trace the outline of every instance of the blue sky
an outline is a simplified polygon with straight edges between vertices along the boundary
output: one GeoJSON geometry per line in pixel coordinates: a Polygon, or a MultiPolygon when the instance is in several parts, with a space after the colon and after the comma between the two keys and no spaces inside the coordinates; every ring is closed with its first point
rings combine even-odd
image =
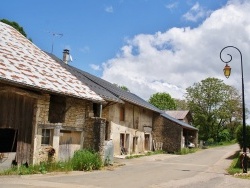
{"type": "MultiPolygon", "coordinates": [[[[37,46],[43,50],[51,52],[53,43],[53,53],[61,58],[63,49],[68,48],[74,60],[70,64],[113,83],[126,86],[134,93],[147,100],[153,94],[157,92],[166,92],[175,98],[183,98],[186,88],[208,77],[216,77],[223,80],[227,84],[235,86],[241,92],[239,56],[236,52],[232,52],[235,59],[231,66],[233,70],[232,76],[228,79],[224,79],[223,72],[224,64],[220,61],[219,52],[225,45],[235,45],[242,51],[245,69],[245,82],[246,96],[250,96],[250,74],[246,71],[250,70],[250,0],[244,0],[116,0],[78,0],[72,1],[60,0],[45,0],[41,1],[27,0],[2,0],[0,8],[0,19],[4,18],[19,23],[37,46]]],[[[250,103],[250,99],[246,97],[248,108],[250,103]]]]}
{"type": "MultiPolygon", "coordinates": [[[[53,42],[53,53],[61,58],[63,48],[69,48],[72,56],[74,60],[71,64],[101,77],[102,71],[93,70],[90,65],[97,65],[92,67],[96,67],[107,60],[112,58],[117,54],[128,38],[133,38],[133,36],[140,34],[153,34],[159,31],[164,32],[173,27],[186,27],[188,26],[195,27],[201,23],[206,16],[202,15],[194,21],[184,17],[196,3],[206,11],[217,9],[226,4],[226,0],[198,1],[186,0],[188,1],[179,0],[97,0],[81,0],[69,1],[63,0],[57,1],[45,0],[41,1],[25,0],[2,0],[0,10],[0,18],[5,18],[19,23],[25,30],[28,35],[39,48],[51,52],[53,42]],[[63,36],[59,35],[55,34],[63,34],[63,36]]],[[[193,11],[193,14],[197,14],[197,12],[193,11]]]]}

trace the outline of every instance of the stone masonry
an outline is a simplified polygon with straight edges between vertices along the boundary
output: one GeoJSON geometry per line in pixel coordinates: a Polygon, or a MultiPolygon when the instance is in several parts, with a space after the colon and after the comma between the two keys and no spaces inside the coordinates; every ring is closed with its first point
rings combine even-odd
{"type": "Polygon", "coordinates": [[[182,129],[183,128],[179,125],[159,115],[154,117],[153,129],[152,133],[153,137],[153,140],[156,142],[162,142],[163,144],[162,149],[167,152],[171,153],[181,150],[182,129]]]}

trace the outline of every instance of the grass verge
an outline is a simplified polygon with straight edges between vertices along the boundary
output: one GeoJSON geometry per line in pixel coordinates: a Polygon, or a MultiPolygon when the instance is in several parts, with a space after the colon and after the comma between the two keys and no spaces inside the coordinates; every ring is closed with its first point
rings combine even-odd
{"type": "MultiPolygon", "coordinates": [[[[238,152],[235,152],[235,154],[229,157],[228,158],[228,159],[232,159],[232,162],[230,166],[227,170],[227,171],[229,174],[234,176],[235,177],[241,178],[248,179],[250,180],[250,175],[249,170],[250,170],[248,167],[248,173],[243,173],[243,171],[241,167],[241,162],[240,151],[236,151],[238,152]]],[[[249,168],[249,165],[248,166],[249,168]]]]}
{"type": "Polygon", "coordinates": [[[85,171],[98,170],[102,168],[103,167],[103,163],[101,158],[99,154],[91,150],[85,149],[83,150],[79,150],[75,152],[73,157],[70,160],[62,162],[49,162],[51,161],[41,163],[36,165],[30,165],[27,167],[23,165],[22,165],[18,167],[16,166],[6,170],[0,172],[0,175],[19,175],[40,174],[44,174],[52,172],[69,172],[74,170],[79,171],[85,171]]]}
{"type": "Polygon", "coordinates": [[[159,154],[164,154],[165,152],[161,150],[156,150],[158,151],[150,151],[144,154],[134,155],[130,155],[125,157],[125,159],[130,159],[142,157],[147,156],[159,154]]]}

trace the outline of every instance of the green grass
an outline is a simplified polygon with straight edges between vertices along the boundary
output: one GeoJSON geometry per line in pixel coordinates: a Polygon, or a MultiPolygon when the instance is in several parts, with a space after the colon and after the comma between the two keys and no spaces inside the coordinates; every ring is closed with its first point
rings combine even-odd
{"type": "Polygon", "coordinates": [[[84,170],[84,171],[99,170],[102,166],[102,160],[99,154],[89,150],[80,150],[76,151],[71,161],[73,169],[76,170],[84,170]]]}
{"type": "Polygon", "coordinates": [[[232,145],[237,143],[236,140],[230,140],[232,141],[218,142],[210,143],[204,147],[210,148],[223,146],[227,146],[232,145]]]}
{"type": "Polygon", "coordinates": [[[98,170],[102,168],[103,167],[103,163],[101,158],[99,154],[90,150],[84,149],[86,150],[79,150],[75,152],[73,157],[70,160],[62,162],[49,162],[51,161],[41,163],[36,165],[30,165],[27,167],[22,165],[18,167],[14,167],[0,172],[0,175],[18,175],[39,174],[44,174],[52,172],[69,172],[74,170],[79,171],[85,171],[98,170]]]}
{"type": "Polygon", "coordinates": [[[147,156],[159,154],[164,154],[165,152],[161,150],[156,150],[158,151],[150,151],[144,154],[132,155],[127,156],[124,158],[129,159],[130,159],[142,157],[147,156]]]}
{"type": "MultiPolygon", "coordinates": [[[[244,174],[242,173],[243,171],[241,167],[240,151],[236,151],[234,155],[231,156],[227,159],[232,159],[232,162],[230,166],[227,170],[227,172],[231,175],[233,175],[235,177],[247,179],[250,179],[250,175],[249,173],[245,174],[244,172],[244,174]]],[[[249,157],[248,155],[248,159],[249,161],[249,157]]],[[[250,170],[248,167],[248,171],[250,170]]],[[[248,166],[249,168],[249,165],[248,166]]]]}
{"type": "Polygon", "coordinates": [[[1,172],[0,171],[0,175],[20,175],[37,174],[45,174],[49,172],[67,172],[72,171],[72,167],[70,163],[68,162],[54,162],[52,163],[48,162],[43,162],[43,163],[35,165],[31,165],[28,167],[22,165],[18,167],[16,166],[14,167],[1,172]]]}

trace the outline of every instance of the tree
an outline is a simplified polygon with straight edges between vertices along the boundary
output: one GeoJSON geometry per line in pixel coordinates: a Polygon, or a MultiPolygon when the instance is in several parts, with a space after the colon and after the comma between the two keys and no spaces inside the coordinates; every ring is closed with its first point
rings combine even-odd
{"type": "MultiPolygon", "coordinates": [[[[240,146],[240,148],[243,148],[243,126],[239,126],[237,129],[237,138],[236,136],[237,141],[240,146]]],[[[246,126],[246,145],[247,143],[246,147],[249,148],[250,148],[250,126],[246,126]]]]}
{"type": "Polygon", "coordinates": [[[130,92],[130,90],[125,86],[121,86],[115,83],[114,84],[115,86],[125,91],[130,92]]]}
{"type": "Polygon", "coordinates": [[[178,99],[174,99],[176,104],[176,110],[189,110],[189,108],[187,102],[184,100],[178,99]]]}
{"type": "MultiPolygon", "coordinates": [[[[11,26],[21,33],[21,34],[27,38],[27,35],[23,28],[24,27],[21,27],[18,23],[14,21],[10,21],[6,19],[1,19],[0,21],[11,26]]],[[[31,41],[33,40],[29,38],[30,42],[31,41]]]]}
{"type": "Polygon", "coordinates": [[[162,110],[174,110],[176,109],[176,105],[175,101],[169,94],[164,92],[163,93],[159,93],[159,92],[155,94],[154,94],[150,97],[149,102],[150,103],[158,108],[162,110]]]}
{"type": "Polygon", "coordinates": [[[241,108],[241,98],[237,90],[233,87],[225,84],[222,80],[215,78],[207,78],[199,83],[195,83],[194,85],[187,88],[186,91],[187,91],[186,98],[189,107],[193,114],[194,121],[194,125],[199,129],[199,135],[200,139],[206,140],[212,138],[216,141],[221,141],[220,135],[224,135],[220,133],[227,128],[231,135],[235,135],[231,132],[235,132],[236,128],[238,125],[239,120],[241,120],[242,109],[241,108]]]}
{"type": "Polygon", "coordinates": [[[125,91],[130,92],[130,90],[125,86],[120,86],[121,89],[125,91]]]}

